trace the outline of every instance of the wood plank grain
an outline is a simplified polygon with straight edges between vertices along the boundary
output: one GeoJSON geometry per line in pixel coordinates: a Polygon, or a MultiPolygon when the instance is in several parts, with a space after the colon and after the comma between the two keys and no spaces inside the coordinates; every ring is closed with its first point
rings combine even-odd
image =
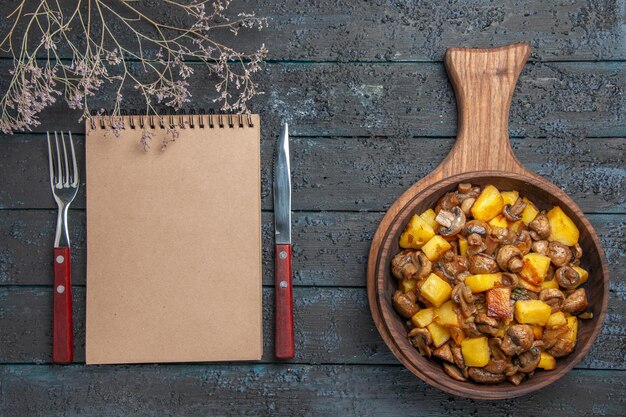
{"type": "MultiPolygon", "coordinates": [[[[293,210],[345,210],[374,211],[385,210],[411,185],[434,169],[443,159],[452,147],[454,139],[415,138],[402,136],[385,138],[291,138],[293,199],[293,210]]],[[[626,138],[606,138],[580,139],[574,135],[562,138],[542,139],[512,139],[512,146],[515,154],[526,167],[545,177],[563,189],[586,212],[607,212],[620,213],[626,211],[626,198],[623,192],[626,182],[625,158],[626,152],[626,138]]],[[[46,146],[42,136],[36,135],[0,136],[0,174],[6,181],[0,189],[0,208],[56,208],[49,188],[46,146]]],[[[262,205],[265,210],[272,209],[272,160],[274,140],[269,138],[262,142],[262,205]]],[[[77,136],[78,156],[81,172],[84,172],[84,138],[77,136]]],[[[72,208],[85,208],[85,187],[84,176],[78,196],[72,208]]]]}
{"type": "MultiPolygon", "coordinates": [[[[381,339],[372,320],[364,288],[332,288],[294,287],[295,356],[290,362],[319,364],[330,363],[380,364],[393,364],[398,363],[381,339]]],[[[51,359],[52,289],[47,287],[0,287],[0,321],[2,349],[0,363],[49,363],[51,359]]],[[[609,310],[605,326],[594,347],[578,367],[600,369],[626,369],[626,301],[625,292],[612,292],[609,310]]],[[[81,287],[73,287],[74,321],[74,362],[84,362],[85,322],[85,290],[81,287]]],[[[264,351],[263,362],[273,362],[273,288],[267,287],[263,290],[264,330],[264,351]]]]}
{"type": "MultiPolygon", "coordinates": [[[[257,16],[269,17],[269,26],[260,33],[242,31],[237,37],[224,33],[217,33],[217,39],[242,50],[264,42],[270,50],[269,60],[343,61],[422,61],[441,60],[446,47],[463,46],[486,47],[531,40],[534,51],[533,59],[548,60],[606,60],[626,58],[625,22],[620,18],[625,12],[624,2],[619,0],[599,2],[548,2],[540,0],[531,0],[520,3],[513,0],[493,2],[453,0],[442,7],[440,1],[402,2],[375,1],[359,2],[272,0],[232,2],[229,15],[234,16],[240,12],[256,12],[257,16]]],[[[158,21],[176,23],[184,20],[184,13],[174,8],[161,7],[151,11],[158,21]]],[[[111,24],[111,28],[122,42],[130,38],[122,25],[111,24]]],[[[1,2],[0,14],[6,16],[15,6],[16,0],[1,2]]],[[[141,1],[137,7],[152,7],[152,1],[141,1]]],[[[78,30],[69,34],[80,45],[78,30]]],[[[62,0],[63,7],[74,4],[71,0],[62,0]]],[[[61,56],[68,56],[66,48],[60,48],[61,56]]]]}
{"type": "MultiPolygon", "coordinates": [[[[293,268],[295,285],[337,286],[364,286],[367,259],[372,237],[384,213],[332,212],[293,212],[293,268]]],[[[0,285],[51,285],[52,273],[51,256],[54,226],[56,221],[56,212],[45,210],[0,210],[0,285]]],[[[626,223],[621,215],[589,215],[589,219],[599,235],[608,259],[614,290],[626,292],[626,223]]],[[[79,286],[85,286],[86,241],[84,211],[72,210],[70,214],[70,236],[72,243],[73,284],[79,286]]],[[[273,250],[273,214],[265,212],[262,217],[263,261],[264,283],[272,286],[274,273],[273,250]]]]}
{"type": "MultiPolygon", "coordinates": [[[[291,135],[318,136],[456,136],[456,104],[442,64],[438,63],[355,64],[349,63],[267,63],[258,78],[263,95],[257,96],[251,104],[251,109],[262,115],[262,127],[265,138],[276,138],[282,120],[289,122],[291,135]]],[[[626,101],[623,94],[626,89],[626,62],[606,62],[602,63],[531,63],[524,68],[513,97],[510,121],[510,135],[515,136],[538,137],[607,137],[626,136],[626,101]]],[[[77,122],[81,112],[71,111],[60,101],[41,114],[41,125],[34,128],[36,132],[61,129],[82,132],[84,127],[77,122]]],[[[193,93],[192,106],[199,108],[215,107],[216,94],[213,80],[208,76],[191,78],[189,88],[193,93]]],[[[130,86],[123,90],[126,108],[146,109],[139,91],[130,86]]],[[[115,89],[104,89],[94,100],[92,109],[113,107],[115,89]]],[[[8,73],[10,63],[3,59],[0,63],[0,73],[8,73]]],[[[129,66],[140,77],[143,70],[137,63],[129,66]]],[[[0,91],[5,91],[9,78],[0,78],[0,91]]]]}
{"type": "Polygon", "coordinates": [[[88,415],[93,417],[187,415],[235,416],[254,415],[311,416],[346,415],[387,417],[416,414],[436,416],[455,415],[501,415],[564,416],[583,415],[622,416],[626,401],[623,394],[626,384],[622,371],[572,371],[561,380],[541,391],[518,399],[502,401],[476,401],[452,397],[425,384],[404,369],[397,366],[379,367],[339,365],[310,366],[242,364],[233,366],[225,365],[104,366],[98,367],[69,366],[65,367],[0,365],[1,398],[0,413],[13,416],[27,415],[32,417],[58,415],[73,417],[88,415]]]}

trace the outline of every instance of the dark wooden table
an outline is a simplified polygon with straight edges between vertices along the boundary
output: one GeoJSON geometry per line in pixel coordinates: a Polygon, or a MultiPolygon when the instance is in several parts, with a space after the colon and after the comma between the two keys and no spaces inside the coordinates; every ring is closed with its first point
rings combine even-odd
{"type": "MultiPolygon", "coordinates": [[[[260,79],[265,94],[256,100],[252,109],[262,115],[263,239],[265,355],[260,363],[84,367],[85,262],[85,186],[70,211],[74,269],[75,365],[51,366],[52,282],[51,248],[57,211],[49,190],[45,144],[41,132],[71,128],[84,141],[77,115],[58,105],[46,113],[36,131],[1,137],[0,149],[0,416],[16,416],[325,415],[547,415],[552,416],[625,415],[626,373],[626,214],[624,157],[626,145],[626,29],[624,0],[598,2],[576,1],[480,1],[364,2],[261,0],[232,6],[270,17],[270,27],[262,32],[240,33],[237,43],[265,41],[271,53],[260,79]],[[592,351],[580,365],[561,380],[541,392],[511,401],[481,402],[453,397],[426,385],[403,368],[384,345],[371,320],[365,289],[365,269],[371,237],[386,208],[410,185],[434,168],[451,148],[456,129],[456,104],[441,61],[446,47],[499,45],[526,39],[533,43],[533,54],[521,76],[511,108],[510,132],[516,156],[527,166],[562,187],[579,204],[601,237],[611,269],[611,296],[605,326],[592,351]],[[292,136],[296,358],[286,364],[273,360],[273,291],[271,165],[273,145],[281,119],[290,123],[292,136]]],[[[213,95],[210,81],[196,75],[193,79],[194,107],[208,107],[213,95]]],[[[0,72],[5,78],[11,61],[0,59],[0,72]]],[[[0,14],[6,16],[10,7],[2,2],[0,14]]],[[[102,95],[103,106],[111,96],[102,95]]]]}

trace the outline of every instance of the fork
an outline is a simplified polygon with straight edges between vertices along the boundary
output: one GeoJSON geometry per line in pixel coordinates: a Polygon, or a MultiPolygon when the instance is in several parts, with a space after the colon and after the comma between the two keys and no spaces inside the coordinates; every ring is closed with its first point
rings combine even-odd
{"type": "Polygon", "coordinates": [[[57,224],[54,245],[54,284],[53,333],[53,363],[71,363],[73,359],[72,301],[71,288],[70,242],[69,238],[67,218],[69,206],[76,196],[79,186],[79,175],[71,132],[67,132],[70,139],[66,141],[65,134],[61,131],[59,136],[55,130],[54,135],[54,143],[52,143],[50,131],[47,133],[49,168],[51,190],[58,207],[57,224]],[[69,146],[65,143],[69,141],[69,146]]]}

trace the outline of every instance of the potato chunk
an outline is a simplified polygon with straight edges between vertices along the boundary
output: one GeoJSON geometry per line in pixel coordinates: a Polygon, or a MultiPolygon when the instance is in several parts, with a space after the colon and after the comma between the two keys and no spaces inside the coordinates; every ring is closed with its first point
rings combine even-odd
{"type": "Polygon", "coordinates": [[[466,256],[469,245],[466,238],[460,237],[459,236],[458,244],[459,248],[459,252],[461,256],[466,256]]]}
{"type": "Polygon", "coordinates": [[[432,209],[428,209],[419,216],[434,230],[437,230],[439,224],[435,221],[436,215],[435,211],[432,209]]]}
{"type": "Polygon", "coordinates": [[[430,308],[422,309],[414,315],[412,316],[411,320],[413,324],[417,327],[423,328],[427,326],[434,321],[435,313],[435,308],[431,307],[430,308]]]}
{"type": "Polygon", "coordinates": [[[436,262],[442,254],[450,250],[452,246],[443,237],[439,235],[434,235],[422,248],[422,250],[428,259],[432,262],[436,262]]]}
{"type": "Polygon", "coordinates": [[[552,241],[556,241],[568,246],[573,246],[578,242],[579,236],[579,231],[575,224],[563,211],[559,206],[554,206],[551,210],[546,213],[550,226],[550,235],[548,239],[552,241]]]}
{"type": "Polygon", "coordinates": [[[494,273],[492,274],[480,274],[472,275],[468,276],[465,280],[465,284],[470,288],[473,293],[483,292],[492,289],[497,284],[501,281],[501,273],[494,273]]]}
{"type": "Polygon", "coordinates": [[[505,206],[507,204],[512,206],[517,200],[519,197],[519,192],[514,190],[512,191],[507,191],[501,192],[505,206]]]}
{"type": "Polygon", "coordinates": [[[498,287],[488,290],[486,293],[487,315],[491,317],[502,318],[511,318],[513,314],[513,310],[510,304],[511,289],[508,287],[498,287]]]}
{"type": "Polygon", "coordinates": [[[530,326],[532,329],[535,341],[536,340],[540,340],[541,338],[542,340],[544,327],[542,326],[534,325],[530,325],[530,326]]]}
{"type": "Polygon", "coordinates": [[[435,347],[439,347],[449,340],[451,336],[449,331],[447,328],[440,325],[433,321],[432,323],[427,326],[432,338],[435,347]]]}
{"type": "Polygon", "coordinates": [[[455,310],[455,304],[451,299],[440,306],[437,310],[437,314],[435,320],[437,323],[443,326],[460,326],[460,323],[457,314],[455,310]]]}
{"type": "Polygon", "coordinates": [[[523,201],[527,204],[526,205],[522,213],[522,221],[526,224],[528,224],[535,219],[535,218],[539,213],[539,211],[533,203],[529,200],[523,197],[523,201]]]}
{"type": "Polygon", "coordinates": [[[551,306],[539,300],[518,300],[515,304],[515,318],[519,324],[534,324],[544,326],[547,322],[551,314],[551,306]]]}
{"type": "Polygon", "coordinates": [[[408,248],[419,249],[435,235],[433,228],[420,217],[415,214],[410,220],[400,237],[399,246],[404,249],[408,248]]]}
{"type": "Polygon", "coordinates": [[[550,315],[550,316],[546,324],[547,329],[548,328],[557,328],[562,326],[566,324],[567,322],[566,318],[563,312],[562,311],[558,311],[550,315]]]}
{"type": "Polygon", "coordinates": [[[579,274],[580,280],[579,284],[576,286],[579,286],[585,283],[587,280],[589,276],[589,272],[584,269],[578,266],[574,266],[573,269],[579,274]]]}
{"type": "Polygon", "coordinates": [[[473,367],[483,367],[487,365],[490,359],[491,354],[487,338],[485,337],[479,337],[475,338],[465,338],[461,343],[461,349],[465,365],[473,367]]]}
{"type": "Polygon", "coordinates": [[[520,273],[521,277],[533,285],[540,285],[543,281],[547,273],[550,266],[551,259],[547,256],[536,253],[528,253],[523,258],[523,267],[520,273]]]}
{"type": "Polygon", "coordinates": [[[521,220],[518,221],[510,223],[512,222],[509,222],[508,224],[508,228],[517,233],[519,233],[522,228],[523,221],[521,220]]]}
{"type": "Polygon", "coordinates": [[[546,289],[558,289],[559,287],[558,283],[554,278],[553,280],[547,281],[543,281],[540,286],[540,288],[541,290],[546,289]]]}
{"type": "Polygon", "coordinates": [[[416,288],[416,282],[418,282],[414,279],[406,278],[401,281],[401,284],[403,293],[407,293],[415,290],[416,288]]]}
{"type": "Polygon", "coordinates": [[[505,216],[501,214],[499,214],[488,222],[489,225],[493,228],[500,228],[504,229],[508,227],[508,222],[505,216]]]}
{"type": "Polygon", "coordinates": [[[475,219],[486,221],[488,222],[499,214],[504,206],[504,201],[502,195],[496,187],[492,185],[488,185],[483,190],[471,208],[471,213],[475,219]]]}
{"type": "Polygon", "coordinates": [[[566,338],[576,343],[577,337],[578,325],[578,321],[577,317],[573,316],[568,316],[567,318],[566,316],[567,322],[568,331],[565,335],[565,339],[566,338]]]}
{"type": "Polygon", "coordinates": [[[422,296],[436,307],[441,306],[446,301],[450,299],[452,289],[450,285],[445,281],[433,273],[431,273],[422,285],[420,291],[422,296]]]}
{"type": "Polygon", "coordinates": [[[541,351],[540,356],[540,361],[538,367],[539,368],[545,370],[554,370],[556,367],[556,360],[553,356],[546,352],[541,351]]]}

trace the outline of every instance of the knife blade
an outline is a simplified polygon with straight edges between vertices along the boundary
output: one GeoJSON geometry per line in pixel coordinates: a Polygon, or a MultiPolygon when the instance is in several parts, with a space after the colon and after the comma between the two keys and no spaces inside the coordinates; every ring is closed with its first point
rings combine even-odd
{"type": "Polygon", "coordinates": [[[273,193],[275,230],[275,356],[279,359],[290,359],[294,357],[294,338],[293,315],[292,280],[291,222],[291,185],[288,126],[285,122],[282,132],[277,141],[274,165],[273,193]]]}

